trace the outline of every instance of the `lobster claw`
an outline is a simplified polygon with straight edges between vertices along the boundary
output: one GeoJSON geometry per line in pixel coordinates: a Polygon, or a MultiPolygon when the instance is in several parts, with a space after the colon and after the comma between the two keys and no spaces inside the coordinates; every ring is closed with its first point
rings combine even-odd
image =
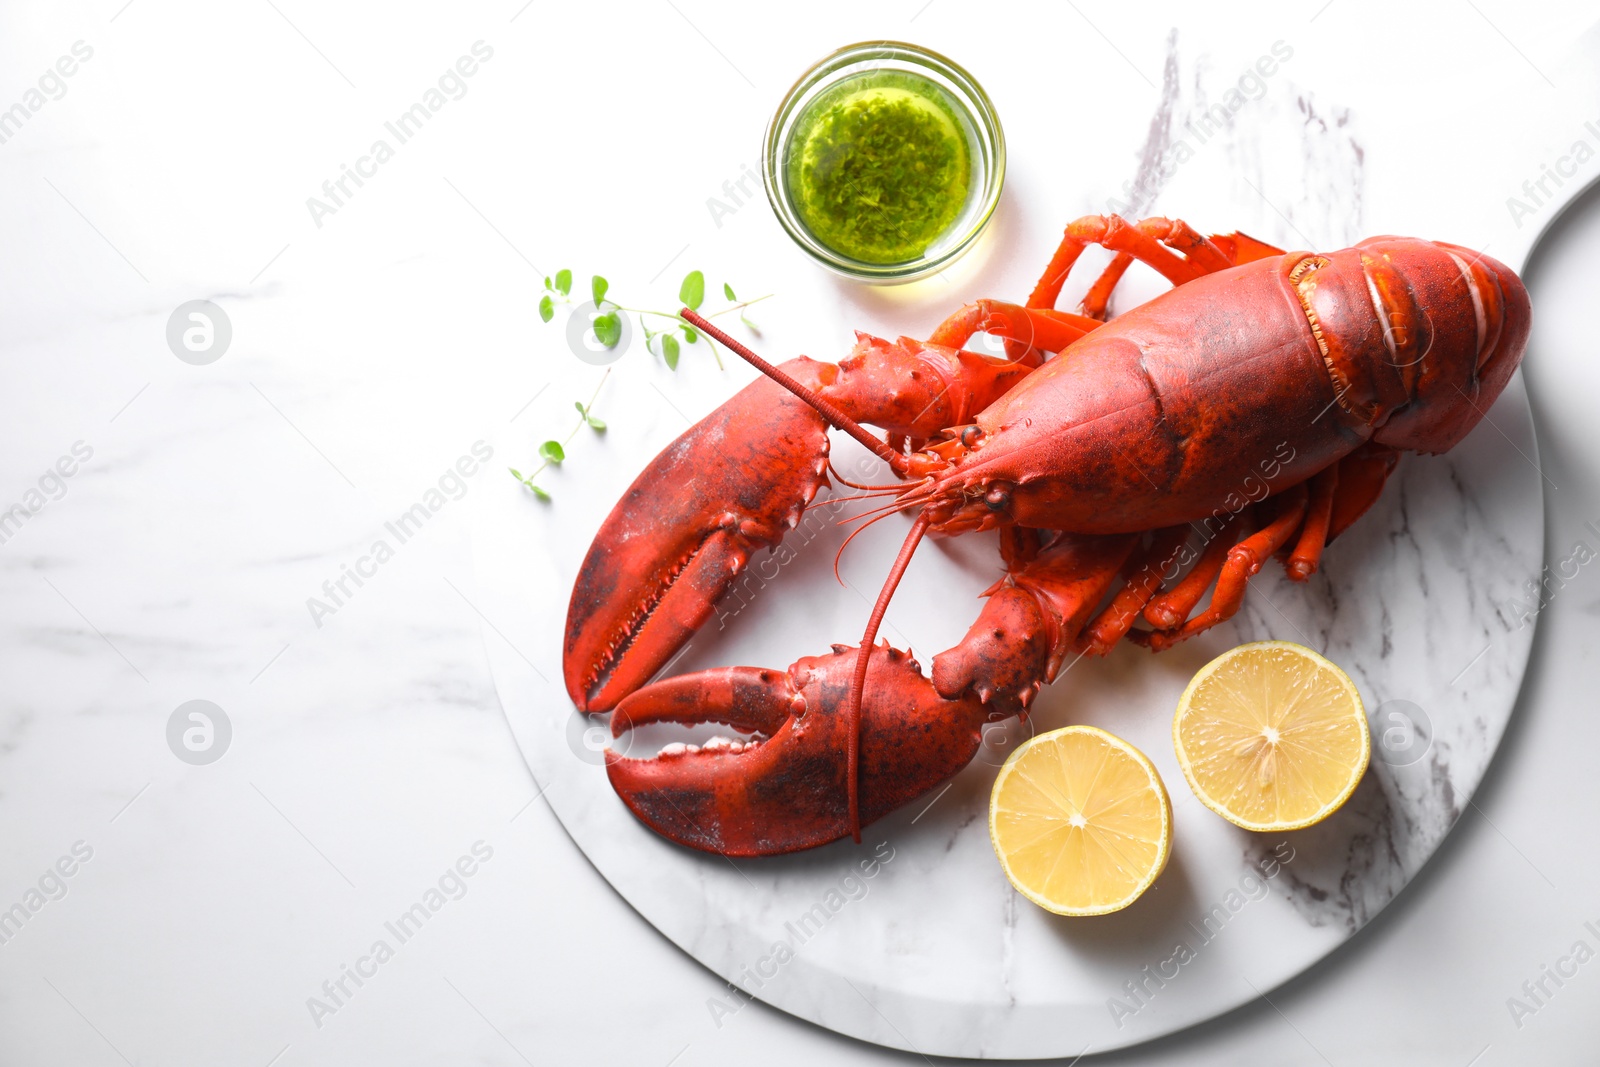
{"type": "MultiPolygon", "coordinates": [[[[770,380],[761,377],[681,435],[644,469],[601,526],[579,571],[569,606],[563,653],[564,682],[577,709],[592,712],[608,711],[660,670],[710,616],[716,600],[732,585],[756,549],[775,546],[826,481],[827,424],[812,408],[770,380]]],[[[811,381],[822,365],[801,357],[783,365],[794,377],[811,381]]]]}
{"type": "MultiPolygon", "coordinates": [[[[633,759],[607,751],[607,771],[616,792],[639,819],[667,838],[690,847],[731,856],[775,855],[818,846],[851,835],[846,786],[849,729],[843,710],[857,660],[856,649],[835,644],[833,654],[799,659],[787,672],[751,667],[718,668],[664,680],[638,691],[620,702],[612,721],[613,736],[650,723],[721,723],[757,737],[747,743],[715,740],[701,747],[673,745],[651,759],[633,759]]],[[[987,710],[976,698],[942,699],[911,656],[883,644],[872,651],[861,712],[859,788],[860,820],[865,825],[908,803],[957,773],[978,751],[987,710]]]]}

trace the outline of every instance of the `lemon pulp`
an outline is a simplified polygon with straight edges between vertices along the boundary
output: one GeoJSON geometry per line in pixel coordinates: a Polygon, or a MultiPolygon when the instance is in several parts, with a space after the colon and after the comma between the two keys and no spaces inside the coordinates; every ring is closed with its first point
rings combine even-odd
{"type": "Polygon", "coordinates": [[[1370,737],[1360,694],[1346,673],[1314,651],[1291,642],[1271,641],[1242,645],[1217,658],[1200,670],[1181,697],[1172,729],[1178,760],[1195,794],[1208,808],[1246,829],[1266,831],[1294,830],[1321,821],[1349,799],[1370,760],[1370,737]]]}
{"type": "Polygon", "coordinates": [[[990,838],[1007,877],[1023,896],[1058,915],[1098,915],[1125,908],[1149,888],[1166,865],[1171,845],[1171,807],[1163,783],[1151,762],[1129,743],[1093,726],[1073,726],[1036,736],[1018,749],[1000,770],[991,795],[990,838]]]}

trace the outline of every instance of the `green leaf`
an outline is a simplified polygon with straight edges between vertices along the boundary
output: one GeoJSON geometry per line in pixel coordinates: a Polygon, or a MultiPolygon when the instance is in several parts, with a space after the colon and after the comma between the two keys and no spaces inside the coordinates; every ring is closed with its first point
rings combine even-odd
{"type": "Polygon", "coordinates": [[[731,287],[731,285],[725,282],[723,287],[723,291],[726,297],[730,301],[737,301],[735,294],[731,287]]]}
{"type": "Polygon", "coordinates": [[[567,269],[562,269],[556,274],[555,281],[555,288],[564,295],[570,295],[572,280],[572,272],[567,269]]]}
{"type": "Polygon", "coordinates": [[[565,458],[564,449],[558,441],[552,440],[547,440],[539,446],[539,455],[549,463],[560,464],[565,458]]]}
{"type": "Polygon", "coordinates": [[[550,276],[544,276],[544,288],[548,291],[553,289],[552,281],[550,276]]]}
{"type": "Polygon", "coordinates": [[[594,318],[592,325],[593,332],[602,345],[607,348],[613,348],[619,343],[621,335],[621,321],[615,313],[608,313],[594,318]]]}
{"type": "Polygon", "coordinates": [[[742,311],[740,315],[741,322],[753,333],[760,337],[760,330],[757,324],[753,321],[742,311]]]}
{"type": "Polygon", "coordinates": [[[581,416],[587,417],[587,412],[583,403],[574,401],[574,406],[581,416]]]}
{"type": "Polygon", "coordinates": [[[680,287],[680,300],[682,304],[697,311],[704,299],[704,277],[701,271],[695,270],[686,275],[680,287]]]}
{"type": "Polygon", "coordinates": [[[686,342],[690,344],[696,343],[699,335],[691,326],[685,324],[681,326],[686,342]]]}
{"type": "Polygon", "coordinates": [[[524,481],[522,474],[517,469],[507,467],[508,471],[514,478],[520,482],[524,481]]]}
{"type": "Polygon", "coordinates": [[[592,298],[597,308],[601,306],[609,287],[608,281],[603,276],[595,275],[592,280],[591,286],[592,294],[592,298]]]}
{"type": "Polygon", "coordinates": [[[529,484],[528,487],[534,494],[538,498],[543,501],[549,502],[552,496],[545,490],[537,485],[529,484]]]}
{"type": "Polygon", "coordinates": [[[607,428],[606,423],[597,417],[586,413],[585,420],[590,427],[598,432],[604,432],[607,428]]]}
{"type": "Polygon", "coordinates": [[[670,334],[662,334],[660,338],[663,357],[669,369],[676,370],[679,360],[680,350],[677,338],[670,334]]]}
{"type": "Polygon", "coordinates": [[[551,321],[554,311],[552,298],[547,294],[540,299],[538,307],[539,314],[542,321],[547,323],[551,321]]]}

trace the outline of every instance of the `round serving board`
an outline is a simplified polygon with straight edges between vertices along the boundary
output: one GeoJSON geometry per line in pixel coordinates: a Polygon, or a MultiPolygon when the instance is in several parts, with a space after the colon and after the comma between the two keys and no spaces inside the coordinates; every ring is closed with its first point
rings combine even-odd
{"type": "MultiPolygon", "coordinates": [[[[1530,411],[1520,374],[1465,443],[1443,457],[1406,456],[1375,508],[1333,546],[1311,582],[1296,587],[1271,565],[1253,583],[1237,619],[1158,657],[1125,643],[1110,658],[1077,662],[1039,696],[1028,726],[993,729],[980,756],[946,787],[867,828],[861,845],[844,842],[790,857],[734,861],[673,846],[636,821],[609,788],[597,744],[603,732],[574,711],[561,683],[561,633],[572,579],[598,525],[639,470],[668,442],[752,377],[743,365],[718,370],[698,345],[672,373],[634,336],[604,384],[596,409],[610,425],[603,436],[586,431],[544,481],[555,500],[544,504],[508,482],[503,492],[475,494],[476,605],[493,624],[484,634],[499,698],[539,789],[601,875],[665,936],[741,991],[706,1005],[714,1020],[738,1010],[745,994],[852,1037],[927,1054],[1008,1058],[1068,1056],[1133,1044],[1218,1015],[1273,989],[1349,939],[1408,883],[1444,839],[1481,779],[1511,715],[1534,633],[1520,613],[1543,560],[1542,484],[1530,411]],[[1170,720],[1183,685],[1209,658],[1241,642],[1272,637],[1306,643],[1349,670],[1366,701],[1374,740],[1372,767],[1348,805],[1322,825],[1290,834],[1252,835],[1210,813],[1190,793],[1171,749],[1170,720]],[[1152,890],[1124,912],[1093,919],[1058,918],[1031,905],[1009,887],[989,847],[985,809],[996,768],[1025,732],[1089,722],[1130,740],[1156,763],[1174,802],[1173,859],[1152,890]]],[[[768,357],[840,357],[857,329],[920,334],[968,298],[1024,294],[1065,219],[1134,192],[1130,213],[1179,213],[1207,229],[1240,228],[1285,246],[1336,248],[1366,234],[1367,174],[1378,149],[1361,143],[1336,108],[1280,76],[1201,153],[1170,172],[1158,164],[1204,101],[1206,72],[1232,68],[1172,48],[1174,69],[1158,102],[1126,103],[1130,142],[1076,165],[1081,195],[1064,202],[1058,160],[1032,160],[1013,140],[1008,194],[987,244],[947,276],[893,291],[859,290],[809,268],[768,218],[747,227],[741,245],[702,248],[703,260],[780,279],[758,346],[768,357]]],[[[757,557],[744,584],[672,667],[675,672],[731,663],[783,667],[836,641],[854,643],[909,521],[896,515],[850,545],[835,583],[831,568],[843,532],[832,524],[791,534],[792,560],[757,557]]],[[[892,603],[881,635],[927,662],[962,636],[1000,567],[993,535],[925,541],[892,603]]],[[[601,369],[568,356],[557,320],[539,340],[554,383],[495,443],[498,456],[515,463],[596,388],[601,369]]],[[[1490,252],[1519,268],[1535,230],[1518,228],[1490,252]]],[[[841,470],[872,471],[866,452],[835,434],[834,457],[841,470]]],[[[1391,195],[1379,232],[1403,230],[1404,198],[1391,195]]],[[[1479,234],[1425,234],[1465,242],[1479,234]]]]}
{"type": "MultiPolygon", "coordinates": [[[[474,532],[480,586],[474,600],[500,630],[485,637],[500,700],[537,784],[579,846],[614,887],[660,931],[715,972],[766,1002],[851,1036],[930,1054],[1025,1058],[1111,1048],[1166,1033],[1238,1006],[1313,964],[1362,926],[1407,883],[1443,839],[1478,783],[1511,713],[1532,635],[1510,611],[1541,564],[1542,510],[1529,410],[1519,377],[1489,414],[1502,433],[1486,425],[1446,457],[1405,460],[1374,510],[1330,549],[1323,570],[1302,588],[1264,569],[1235,620],[1159,657],[1126,644],[1105,660],[1081,660],[1039,696],[1029,726],[1038,731],[1086,721],[1126,738],[1154,760],[1173,797],[1175,843],[1170,865],[1151,891],[1124,912],[1091,920],[1054,917],[1018,896],[1003,877],[987,839],[987,799],[996,769],[1022,732],[994,727],[983,751],[947,788],[867,828],[860,847],[846,841],[792,857],[734,861],[673,846],[637,822],[610,789],[589,723],[573,709],[561,684],[559,653],[566,598],[589,539],[633,469],[594,474],[592,487],[570,486],[546,514],[511,492],[482,501],[474,532]],[[1204,809],[1187,788],[1170,743],[1171,716],[1187,679],[1212,656],[1244,640],[1295,639],[1349,669],[1368,706],[1375,745],[1371,769],[1349,804],[1319,827],[1278,836],[1246,833],[1204,809]]],[[[854,641],[906,523],[892,521],[853,544],[840,569],[852,590],[835,585],[829,569],[841,535],[827,526],[768,580],[758,567],[744,604],[720,631],[714,619],[674,669],[729,664],[784,666],[837,640],[854,641]]],[[[888,614],[884,635],[922,660],[959,640],[999,565],[992,536],[932,543],[917,556],[888,614]]],[[[646,380],[618,382],[609,396],[610,446],[643,464],[676,417],[646,380]]]]}

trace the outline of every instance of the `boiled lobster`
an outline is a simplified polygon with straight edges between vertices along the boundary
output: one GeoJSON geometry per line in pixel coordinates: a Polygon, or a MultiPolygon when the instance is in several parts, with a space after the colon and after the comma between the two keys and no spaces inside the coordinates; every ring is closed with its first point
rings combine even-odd
{"type": "Polygon", "coordinates": [[[838,365],[799,357],[774,368],[688,310],[684,317],[759,367],[765,374],[683,434],[642,472],[600,528],[575,582],[565,631],[564,682],[580,712],[613,714],[612,736],[651,722],[724,723],[752,740],[669,747],[648,760],[606,753],[613,789],[642,821],[679,844],[733,856],[788,853],[845,837],[955,775],[978,750],[985,723],[1021,713],[1071,654],[1105,654],[1124,636],[1158,651],[1231,617],[1251,576],[1275,553],[1299,582],[1315,572],[1325,546],[1373,504],[1402,451],[1443,453],[1475,427],[1520,363],[1531,321],[1527,293],[1508,267],[1462,246],[1401,237],[1375,237],[1338,253],[1286,252],[1239,233],[1205,237],[1181,221],[1091,216],[1073,222],[1025,306],[983,299],[956,312],[925,341],[864,336],[838,365]],[[728,666],[646,684],[692,636],[759,549],[774,549],[829,479],[829,426],[851,434],[890,466],[899,483],[854,487],[915,519],[873,608],[861,645],[799,660],[787,670],[728,666]],[[924,532],[955,534],[998,528],[1004,570],[963,641],[935,657],[928,677],[909,654],[873,642],[890,598],[924,532]],[[1107,321],[1112,293],[1134,260],[1152,266],[1175,288],[1107,321]],[[1113,253],[1074,313],[1055,310],[1067,274],[1090,244],[1113,253]],[[963,348],[979,332],[1004,341],[1004,359],[963,348]]]}

